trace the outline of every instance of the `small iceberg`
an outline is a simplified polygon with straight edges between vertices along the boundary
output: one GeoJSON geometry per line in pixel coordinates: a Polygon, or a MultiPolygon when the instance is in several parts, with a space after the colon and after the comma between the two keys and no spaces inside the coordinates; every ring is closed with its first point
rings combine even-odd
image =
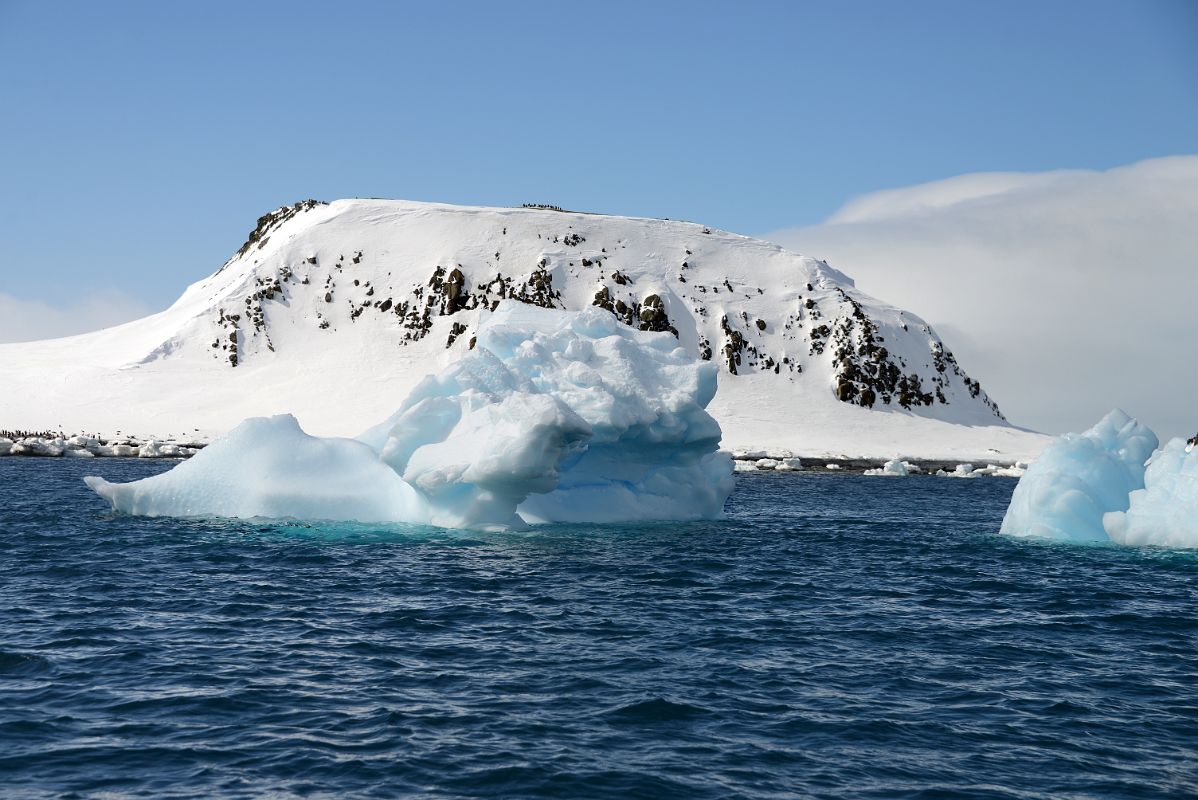
{"type": "Polygon", "coordinates": [[[1129,545],[1152,545],[1182,548],[1198,548],[1198,456],[1193,445],[1175,438],[1159,449],[1156,433],[1116,408],[1087,432],[1066,434],[1051,443],[1027,469],[1015,489],[1000,531],[1004,535],[1078,542],[1112,542],[1129,545]]]}
{"type": "Polygon", "coordinates": [[[154,516],[317,519],[367,522],[426,521],[425,507],[418,495],[365,444],[351,439],[316,438],[305,433],[292,415],[247,419],[225,436],[165,473],[125,484],[115,484],[91,475],[83,480],[118,512],[140,516],[154,516]]]}
{"type": "Polygon", "coordinates": [[[898,458],[894,458],[886,462],[879,468],[866,469],[863,474],[869,476],[904,477],[921,472],[921,469],[916,465],[898,458]]]}

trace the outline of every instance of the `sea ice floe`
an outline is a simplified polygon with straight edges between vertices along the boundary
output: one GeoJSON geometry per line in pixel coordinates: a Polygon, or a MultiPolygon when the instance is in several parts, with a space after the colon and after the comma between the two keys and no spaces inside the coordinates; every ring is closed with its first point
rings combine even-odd
{"type": "Polygon", "coordinates": [[[704,409],[715,393],[716,366],[690,358],[671,334],[633,331],[600,308],[568,313],[505,301],[479,324],[475,346],[443,372],[420,383],[391,418],[352,441],[309,437],[290,416],[251,420],[170,472],[121,486],[90,478],[88,483],[120,512],[149,515],[263,517],[430,523],[447,527],[506,528],[533,522],[712,518],[718,516],[732,487],[730,458],[718,451],[720,427],[704,409]],[[333,470],[347,478],[323,484],[333,470]]]}
{"type": "Polygon", "coordinates": [[[45,457],[61,457],[68,448],[65,440],[58,438],[52,439],[30,438],[23,438],[14,442],[8,451],[10,455],[25,455],[45,457]]]}
{"type": "Polygon", "coordinates": [[[65,438],[58,436],[52,437],[32,436],[16,439],[0,438],[0,456],[23,456],[76,458],[103,457],[181,458],[193,456],[199,448],[182,445],[174,442],[151,439],[141,444],[122,441],[111,444],[102,444],[100,438],[78,434],[65,438]]]}
{"type": "Polygon", "coordinates": [[[863,475],[874,476],[888,476],[892,477],[907,476],[918,469],[913,470],[913,465],[898,458],[887,461],[881,468],[868,469],[864,471],[863,475]]]}
{"type": "Polygon", "coordinates": [[[959,478],[974,478],[988,476],[1020,478],[1024,475],[1028,466],[1028,462],[1019,461],[1009,466],[991,464],[978,468],[969,463],[959,464],[951,471],[939,470],[936,474],[940,476],[959,478]]]}

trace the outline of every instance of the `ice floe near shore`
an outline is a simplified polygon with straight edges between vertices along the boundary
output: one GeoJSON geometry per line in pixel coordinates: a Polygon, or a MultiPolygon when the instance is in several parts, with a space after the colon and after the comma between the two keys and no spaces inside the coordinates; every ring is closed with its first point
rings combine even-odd
{"type": "Polygon", "coordinates": [[[896,458],[888,461],[879,468],[869,469],[865,470],[864,474],[871,476],[904,477],[920,470],[911,463],[896,458]]]}
{"type": "Polygon", "coordinates": [[[109,442],[92,436],[76,435],[70,437],[45,435],[39,436],[18,436],[14,438],[0,437],[0,456],[58,458],[129,457],[152,458],[189,458],[202,448],[203,444],[190,442],[185,444],[150,439],[143,442],[134,439],[109,442]]]}
{"type": "Polygon", "coordinates": [[[1171,547],[1198,547],[1198,456],[1193,445],[1175,438],[1159,449],[1155,433],[1120,410],[1113,410],[1091,429],[1079,434],[1067,434],[1052,442],[1029,468],[1015,490],[1000,531],[1006,535],[1078,542],[1111,542],[1130,545],[1155,545],[1171,547]]]}
{"type": "Polygon", "coordinates": [[[716,366],[690,358],[671,334],[635,331],[600,309],[565,313],[504,301],[479,327],[474,347],[445,370],[420,382],[392,417],[355,440],[321,439],[305,434],[291,416],[251,419],[173,471],[122,486],[89,477],[88,484],[124,514],[255,517],[430,523],[447,527],[510,528],[533,522],[711,518],[719,515],[732,486],[730,458],[717,451],[721,429],[704,409],[715,393],[716,366]]]}
{"type": "Polygon", "coordinates": [[[958,464],[951,472],[946,470],[938,470],[935,474],[939,476],[959,478],[976,478],[986,476],[1021,478],[1025,474],[1029,464],[1023,461],[1018,461],[1010,466],[1004,466],[989,464],[983,467],[976,468],[971,463],[958,464]]]}

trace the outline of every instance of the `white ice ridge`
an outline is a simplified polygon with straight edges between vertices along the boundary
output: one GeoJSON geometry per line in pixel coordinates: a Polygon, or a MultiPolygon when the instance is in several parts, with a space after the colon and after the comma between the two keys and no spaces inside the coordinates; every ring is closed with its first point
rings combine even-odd
{"type": "Polygon", "coordinates": [[[1029,468],[1015,489],[1001,528],[1003,534],[1061,540],[1180,547],[1198,547],[1198,454],[1180,438],[1157,450],[1158,439],[1152,431],[1118,409],[1113,411],[1086,433],[1067,434],[1052,442],[1029,468]]]}
{"type": "Polygon", "coordinates": [[[721,429],[705,409],[716,391],[716,366],[690,358],[671,334],[634,331],[600,308],[567,313],[505,301],[479,325],[475,346],[446,370],[419,383],[392,417],[355,440],[312,438],[289,415],[248,421],[171,472],[119,486],[94,477],[86,481],[119,512],[146,515],[252,517],[428,523],[447,527],[504,528],[539,522],[583,522],[717,518],[733,485],[730,458],[717,452],[721,429]]]}

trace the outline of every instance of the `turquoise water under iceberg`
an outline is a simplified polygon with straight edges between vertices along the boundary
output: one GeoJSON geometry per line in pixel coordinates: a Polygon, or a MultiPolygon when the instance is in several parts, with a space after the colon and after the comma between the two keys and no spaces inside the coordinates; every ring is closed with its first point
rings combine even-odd
{"type": "Polygon", "coordinates": [[[429,528],[283,525],[116,517],[79,480],[86,472],[123,482],[163,471],[170,461],[1,459],[0,481],[0,793],[6,796],[453,797],[1172,797],[1198,794],[1198,554],[1160,549],[1041,543],[996,535],[1016,482],[792,473],[739,475],[723,522],[618,526],[558,525],[512,534],[457,533],[429,528]]]}

